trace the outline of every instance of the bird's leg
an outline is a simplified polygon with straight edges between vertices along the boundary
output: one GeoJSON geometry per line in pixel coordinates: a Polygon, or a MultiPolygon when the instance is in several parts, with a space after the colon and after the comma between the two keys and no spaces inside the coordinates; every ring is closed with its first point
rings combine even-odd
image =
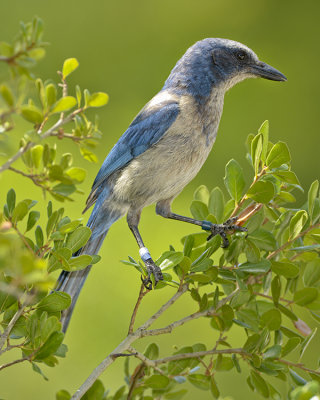
{"type": "Polygon", "coordinates": [[[138,229],[138,224],[140,215],[139,214],[137,223],[133,223],[132,215],[128,215],[127,222],[128,220],[128,225],[134,236],[136,240],[139,247],[139,252],[140,256],[146,267],[147,271],[147,276],[145,279],[141,279],[145,287],[150,290],[152,289],[152,282],[150,278],[152,274],[154,276],[155,286],[161,280],[163,280],[163,276],[160,268],[153,261],[148,249],[144,245],[142,238],[138,229]]]}
{"type": "Polygon", "coordinates": [[[227,237],[227,233],[231,233],[234,231],[240,231],[242,232],[247,231],[247,228],[236,225],[237,217],[232,217],[222,224],[215,224],[209,221],[203,221],[179,215],[171,212],[170,201],[161,201],[157,203],[156,209],[156,213],[166,218],[172,219],[180,221],[194,224],[200,226],[203,230],[210,231],[211,233],[206,240],[210,240],[214,236],[219,235],[222,239],[222,247],[225,248],[229,246],[229,241],[227,237]]]}

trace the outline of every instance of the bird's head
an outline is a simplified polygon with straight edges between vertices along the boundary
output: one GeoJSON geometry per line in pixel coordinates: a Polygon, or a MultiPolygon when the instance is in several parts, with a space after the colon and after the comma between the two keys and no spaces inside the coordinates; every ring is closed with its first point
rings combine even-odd
{"type": "Polygon", "coordinates": [[[249,48],[241,43],[226,39],[210,38],[198,42],[191,46],[175,66],[165,84],[165,88],[180,88],[199,98],[205,98],[210,94],[213,86],[224,90],[225,91],[229,89],[237,83],[245,79],[259,77],[276,81],[287,81],[286,77],[279,71],[267,64],[259,60],[256,54],[249,48]]]}

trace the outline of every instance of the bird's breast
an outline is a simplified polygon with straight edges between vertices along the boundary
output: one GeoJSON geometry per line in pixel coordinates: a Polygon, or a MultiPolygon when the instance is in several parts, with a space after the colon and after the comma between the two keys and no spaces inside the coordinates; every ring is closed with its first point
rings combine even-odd
{"type": "Polygon", "coordinates": [[[214,102],[203,104],[201,109],[191,96],[181,96],[179,103],[179,116],[159,141],[129,163],[117,176],[113,189],[113,193],[118,200],[130,203],[134,202],[138,206],[143,207],[163,199],[174,197],[195,177],[207,158],[215,140],[221,114],[215,108],[214,102]]]}

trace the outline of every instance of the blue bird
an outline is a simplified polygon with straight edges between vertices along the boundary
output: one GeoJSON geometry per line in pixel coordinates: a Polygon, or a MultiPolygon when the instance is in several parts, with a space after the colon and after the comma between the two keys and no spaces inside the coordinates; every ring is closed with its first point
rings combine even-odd
{"type": "MultiPolygon", "coordinates": [[[[219,234],[222,238],[224,247],[228,245],[227,233],[234,229],[244,230],[235,224],[235,218],[221,225],[217,225],[174,214],[171,210],[171,202],[197,174],[207,158],[215,141],[222,112],[225,92],[244,79],[258,77],[276,81],[285,81],[286,77],[279,71],[259,60],[256,54],[243,44],[228,39],[208,38],[196,43],[188,49],[172,70],[162,89],[147,103],[115,145],[107,156],[94,182],[84,211],[95,205],[87,224],[91,229],[92,235],[88,242],[77,254],[97,254],[111,225],[126,213],[128,225],[138,243],[140,256],[146,267],[149,276],[142,281],[147,288],[152,289],[151,274],[155,283],[163,279],[160,268],[156,266],[138,230],[138,226],[142,209],[151,204],[156,203],[156,213],[164,217],[195,224],[215,235],[219,234]]],[[[72,299],[72,304],[62,315],[63,332],[67,329],[75,303],[91,267],[90,265],[84,270],[72,272],[62,271],[56,289],[68,293],[72,299]]]]}

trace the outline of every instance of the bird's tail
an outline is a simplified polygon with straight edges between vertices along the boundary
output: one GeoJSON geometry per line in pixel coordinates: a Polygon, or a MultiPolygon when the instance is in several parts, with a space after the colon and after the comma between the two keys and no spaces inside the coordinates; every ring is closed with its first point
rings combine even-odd
{"type": "MultiPolygon", "coordinates": [[[[78,256],[82,254],[95,255],[98,253],[100,248],[111,225],[124,214],[123,210],[108,207],[104,201],[108,194],[108,188],[104,188],[105,192],[102,191],[102,195],[97,201],[89,219],[87,226],[91,229],[92,234],[88,242],[73,255],[78,256]]],[[[77,299],[92,266],[90,265],[83,270],[70,272],[68,271],[62,271],[58,279],[55,291],[62,291],[70,295],[72,301],[70,307],[62,312],[61,323],[62,321],[62,331],[65,333],[69,324],[77,299]]]]}
{"type": "MultiPolygon", "coordinates": [[[[58,279],[56,288],[54,289],[57,291],[61,291],[69,294],[72,300],[70,307],[62,312],[61,320],[62,326],[62,331],[65,333],[68,327],[75,305],[81,290],[89,273],[92,266],[90,265],[84,269],[79,271],[68,272],[70,271],[62,271],[58,279]]],[[[94,255],[98,253],[101,246],[108,231],[106,231],[101,235],[97,238],[93,239],[89,239],[88,243],[76,253],[75,252],[74,256],[78,256],[82,254],[94,255]]]]}

